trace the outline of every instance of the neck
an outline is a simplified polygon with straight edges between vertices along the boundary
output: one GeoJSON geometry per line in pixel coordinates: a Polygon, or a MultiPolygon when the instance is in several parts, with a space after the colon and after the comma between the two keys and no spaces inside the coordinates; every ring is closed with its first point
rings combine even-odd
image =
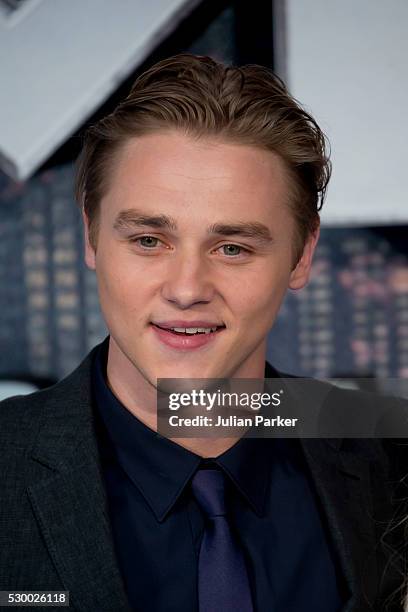
{"type": "MultiPolygon", "coordinates": [[[[122,353],[119,357],[117,345],[110,339],[107,366],[107,384],[113,393],[123,405],[127,409],[139,420],[153,431],[157,432],[157,395],[156,387],[151,384],[147,384],[142,374],[122,353]],[[128,380],[132,380],[132,385],[126,384],[128,380]]],[[[169,438],[170,440],[203,458],[214,458],[220,455],[236,444],[241,436],[213,438],[169,438]]],[[[245,372],[239,376],[231,376],[231,378],[254,378],[263,379],[264,375],[265,359],[259,361],[258,367],[252,368],[250,373],[245,372]]]]}

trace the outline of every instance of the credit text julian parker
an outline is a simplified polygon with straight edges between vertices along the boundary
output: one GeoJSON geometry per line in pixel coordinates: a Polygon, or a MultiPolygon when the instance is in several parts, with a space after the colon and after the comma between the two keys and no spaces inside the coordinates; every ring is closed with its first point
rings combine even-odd
{"type": "Polygon", "coordinates": [[[193,417],[181,417],[177,415],[173,415],[169,417],[169,425],[175,427],[249,427],[253,425],[257,426],[272,427],[295,427],[299,418],[285,418],[278,416],[271,418],[267,418],[261,415],[255,415],[251,417],[242,418],[235,415],[231,415],[227,417],[219,416],[215,419],[211,417],[200,415],[193,417]]]}

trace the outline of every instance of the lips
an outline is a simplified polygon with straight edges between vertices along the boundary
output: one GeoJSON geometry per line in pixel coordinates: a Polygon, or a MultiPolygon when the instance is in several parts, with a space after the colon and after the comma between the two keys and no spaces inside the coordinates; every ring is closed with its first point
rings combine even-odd
{"type": "MultiPolygon", "coordinates": [[[[224,330],[226,326],[218,328],[216,332],[188,334],[181,332],[175,332],[167,328],[163,328],[156,324],[152,323],[151,327],[155,334],[155,336],[161,344],[171,348],[185,351],[186,350],[197,349],[208,345],[215,341],[224,330]]],[[[172,327],[215,327],[216,325],[212,326],[208,325],[192,325],[191,323],[187,325],[172,325],[172,327]]]]}
{"type": "Polygon", "coordinates": [[[160,328],[158,329],[162,329],[170,333],[177,335],[187,336],[200,335],[207,335],[210,333],[214,333],[213,331],[209,332],[202,332],[198,331],[194,333],[190,333],[177,331],[172,329],[163,328],[159,326],[155,326],[158,327],[160,328]]]}
{"type": "Polygon", "coordinates": [[[210,321],[200,320],[187,321],[185,320],[171,320],[167,321],[152,321],[152,324],[163,329],[176,328],[204,328],[225,327],[224,323],[210,321]]]}

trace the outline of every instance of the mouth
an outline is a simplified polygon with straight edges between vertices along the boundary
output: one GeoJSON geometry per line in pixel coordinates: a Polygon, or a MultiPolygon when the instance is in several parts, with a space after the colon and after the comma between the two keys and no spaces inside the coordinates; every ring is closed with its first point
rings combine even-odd
{"type": "Polygon", "coordinates": [[[225,325],[212,327],[213,328],[205,328],[205,332],[202,328],[190,328],[190,331],[180,331],[180,328],[168,328],[152,323],[153,326],[175,335],[186,336],[190,337],[192,336],[205,334],[206,335],[213,334],[218,332],[225,328],[225,325]],[[194,329],[197,331],[192,331],[194,329]]]}
{"type": "Polygon", "coordinates": [[[162,344],[174,349],[185,350],[196,349],[207,345],[215,340],[225,329],[225,325],[208,328],[203,328],[199,329],[195,328],[184,328],[184,332],[179,330],[183,328],[174,329],[170,328],[165,328],[151,322],[151,326],[154,331],[156,336],[162,344]]]}

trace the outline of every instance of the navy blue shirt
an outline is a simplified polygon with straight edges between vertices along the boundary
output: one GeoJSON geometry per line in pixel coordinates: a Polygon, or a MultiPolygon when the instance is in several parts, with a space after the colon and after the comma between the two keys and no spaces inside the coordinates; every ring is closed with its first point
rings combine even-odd
{"type": "MultiPolygon", "coordinates": [[[[198,469],[209,462],[174,442],[154,432],[128,411],[112,392],[105,381],[109,335],[97,353],[93,368],[93,384],[98,441],[106,487],[116,555],[132,609],[138,612],[196,612],[198,608],[197,587],[197,566],[199,550],[204,528],[204,519],[190,489],[191,478],[198,469]]],[[[255,612],[339,612],[345,600],[340,574],[322,513],[298,441],[294,439],[258,439],[243,437],[231,448],[213,460],[214,464],[226,474],[233,527],[238,535],[246,558],[255,612]]],[[[266,361],[265,378],[276,377],[276,372],[266,361]]]]}

